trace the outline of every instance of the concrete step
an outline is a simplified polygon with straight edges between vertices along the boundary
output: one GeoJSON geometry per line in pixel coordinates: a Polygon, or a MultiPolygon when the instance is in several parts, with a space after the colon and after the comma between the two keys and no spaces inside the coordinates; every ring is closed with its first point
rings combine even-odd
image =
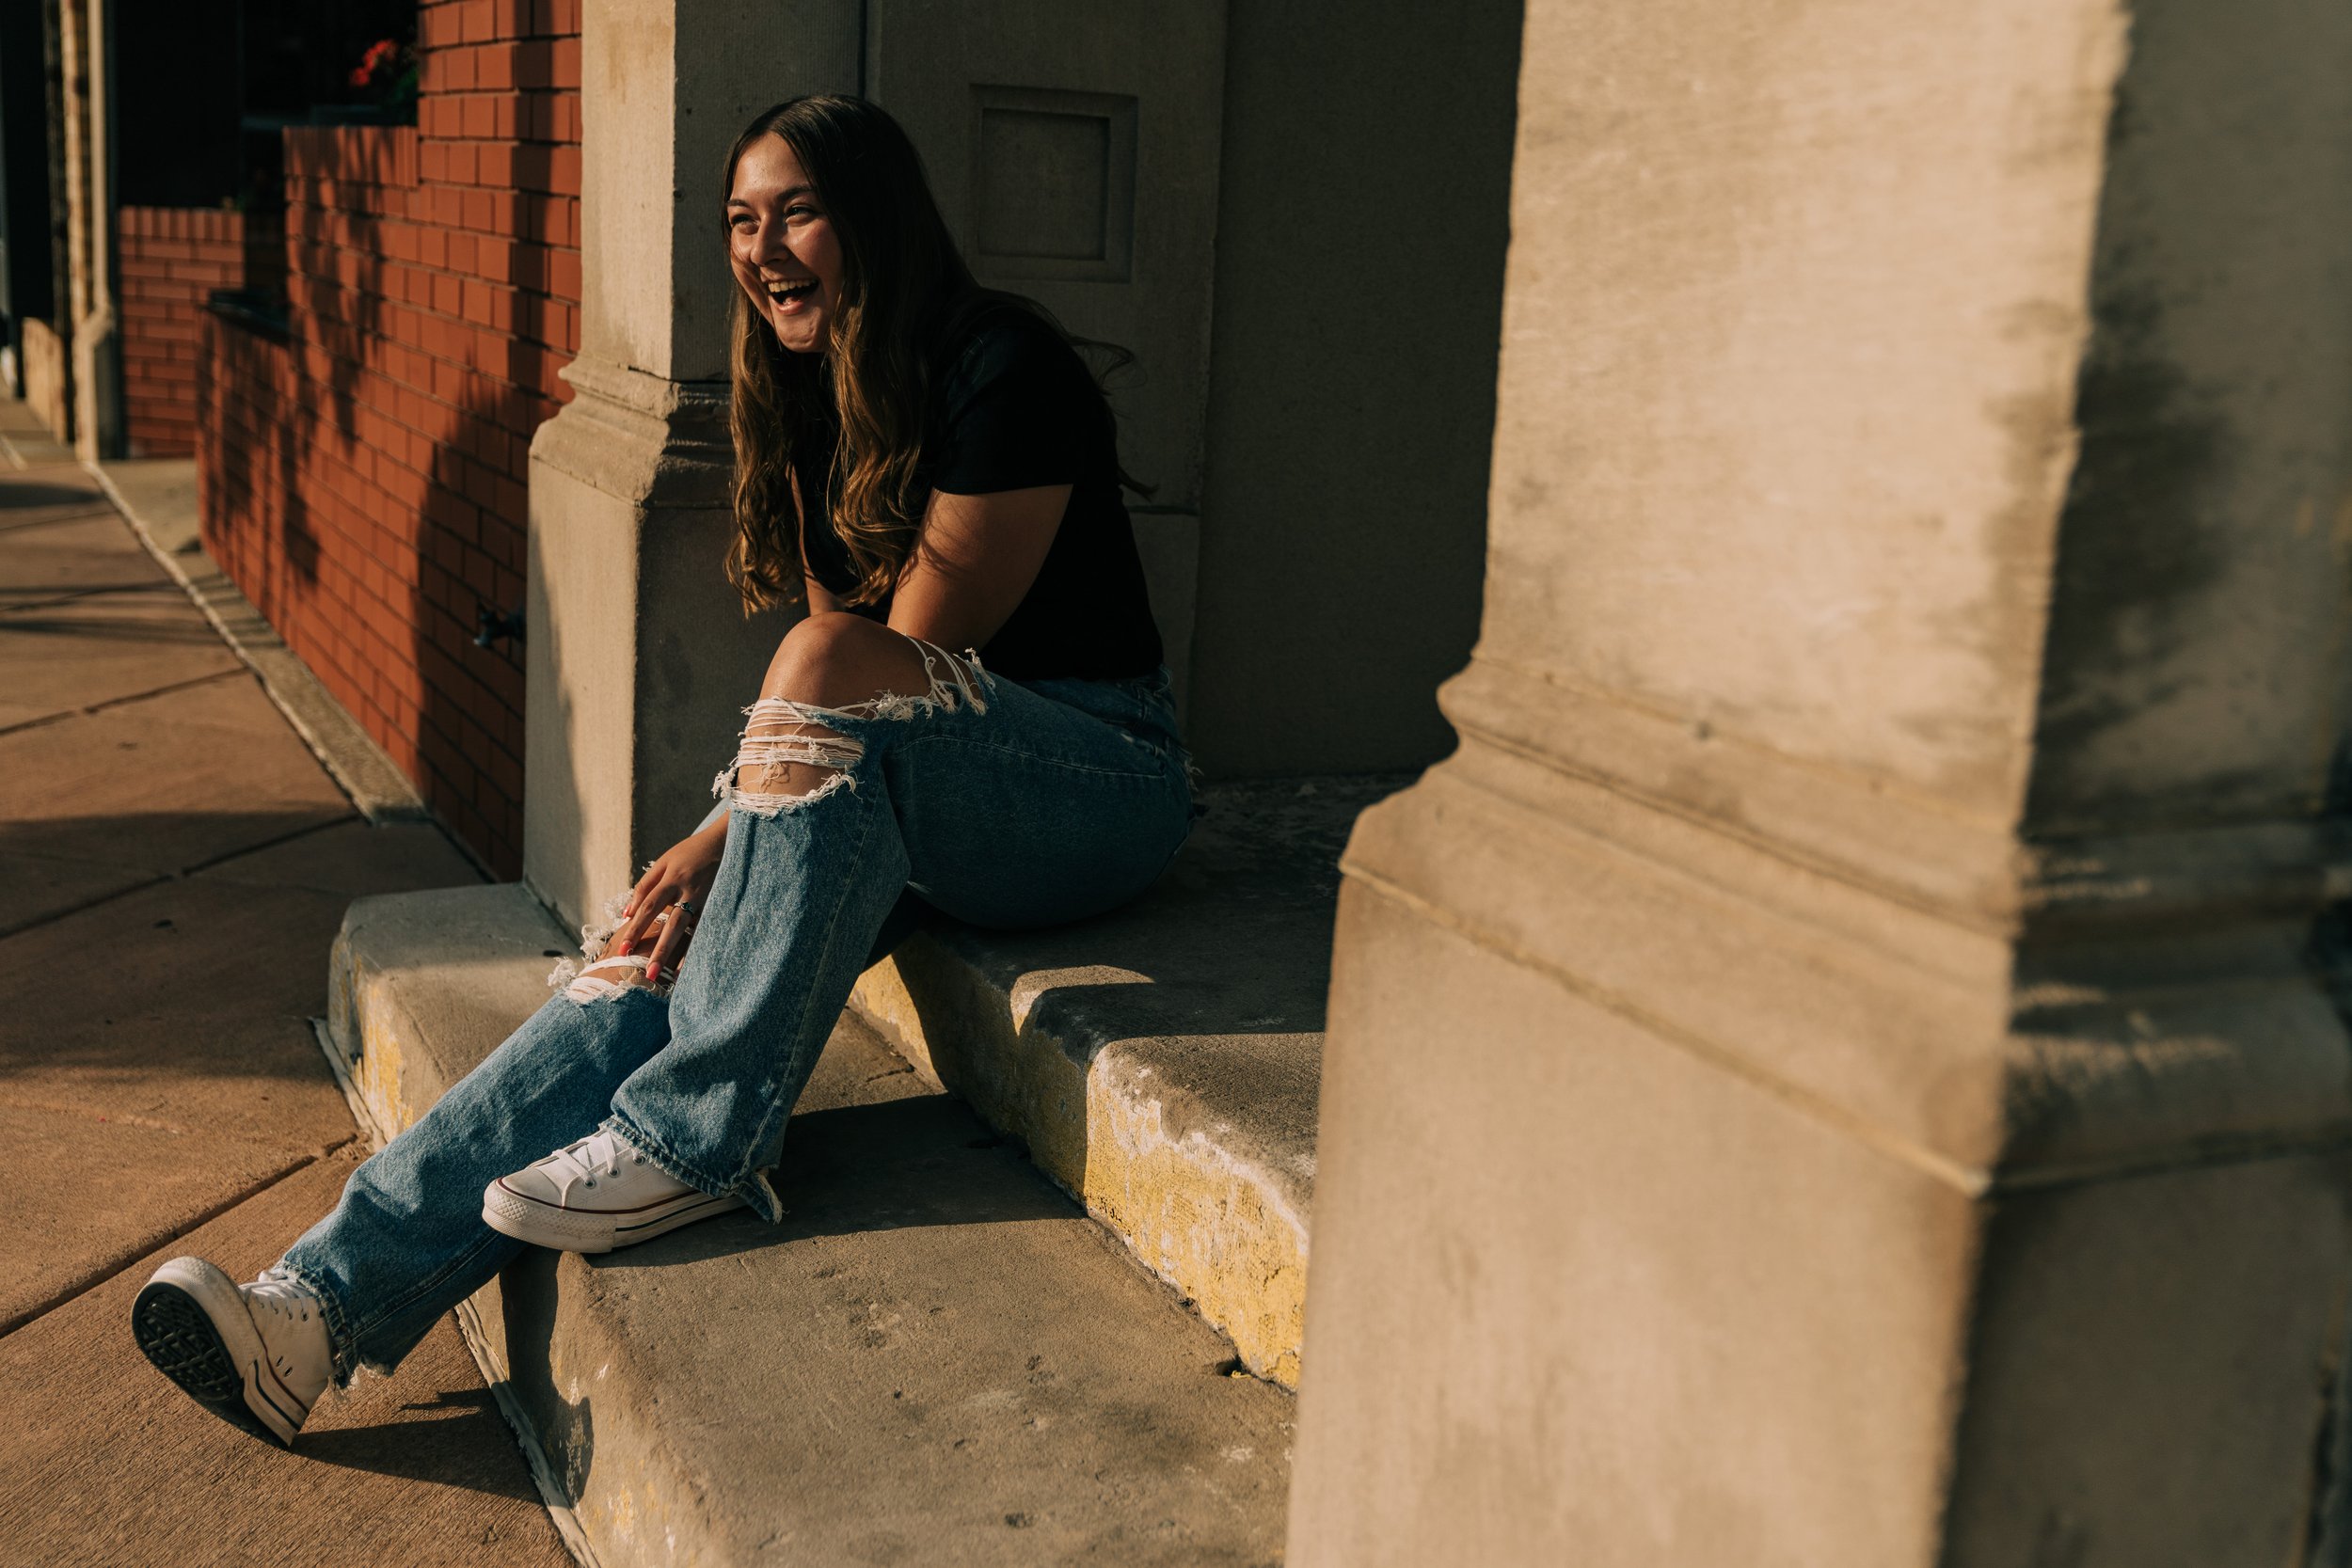
{"type": "Polygon", "coordinates": [[[1207,814],[1162,883],[1133,906],[1092,922],[1030,932],[986,932],[936,919],[860,979],[851,1006],[930,1082],[959,1094],[990,1124],[1022,1140],[1038,1164],[1231,1338],[1248,1369],[1292,1387],[1298,1376],[1320,1064],[1339,855],[1357,814],[1409,781],[1406,776],[1362,776],[1222,784],[1202,791],[1207,814]]]}
{"type": "MultiPolygon", "coordinates": [[[[926,1083],[853,1017],[845,1017],[797,1114],[778,1183],[790,1212],[781,1227],[733,1214],[605,1258],[532,1253],[460,1311],[502,1398],[537,1441],[543,1481],[574,1541],[603,1564],[803,1562],[1260,1564],[1279,1560],[1292,1404],[1282,1390],[1235,1371],[1230,1346],[963,1107],[926,1083]]],[[[545,998],[548,955],[572,945],[528,893],[509,884],[358,900],[337,943],[327,1048],[367,1119],[386,1132],[410,1122],[545,998]]]]}

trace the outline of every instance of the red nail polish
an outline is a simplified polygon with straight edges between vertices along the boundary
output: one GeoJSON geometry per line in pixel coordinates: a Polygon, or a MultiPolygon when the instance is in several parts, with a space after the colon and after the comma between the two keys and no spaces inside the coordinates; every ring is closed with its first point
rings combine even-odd
{"type": "Polygon", "coordinates": [[[625,940],[619,942],[615,944],[614,953],[615,957],[624,957],[628,956],[631,944],[625,940]]]}

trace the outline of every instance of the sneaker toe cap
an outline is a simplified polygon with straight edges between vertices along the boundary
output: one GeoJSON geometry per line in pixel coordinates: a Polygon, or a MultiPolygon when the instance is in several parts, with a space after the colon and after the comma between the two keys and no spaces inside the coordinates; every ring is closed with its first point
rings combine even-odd
{"type": "Polygon", "coordinates": [[[485,1189],[485,1202],[514,1202],[517,1200],[558,1206],[565,1204],[566,1192],[539,1168],[533,1166],[493,1180],[485,1189]]]}

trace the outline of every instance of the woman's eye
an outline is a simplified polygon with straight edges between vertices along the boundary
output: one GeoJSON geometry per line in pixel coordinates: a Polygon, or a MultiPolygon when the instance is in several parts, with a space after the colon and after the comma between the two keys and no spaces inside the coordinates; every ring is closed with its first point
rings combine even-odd
{"type": "Polygon", "coordinates": [[[787,209],[784,215],[788,219],[812,218],[818,215],[814,208],[803,204],[797,204],[787,209]]]}

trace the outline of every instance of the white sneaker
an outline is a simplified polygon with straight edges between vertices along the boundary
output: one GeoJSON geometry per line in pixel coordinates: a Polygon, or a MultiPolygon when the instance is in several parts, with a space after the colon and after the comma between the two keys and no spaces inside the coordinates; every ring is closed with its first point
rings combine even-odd
{"type": "Polygon", "coordinates": [[[490,1227],[515,1239],[556,1250],[601,1252],[644,1241],[684,1225],[743,1206],[740,1196],[714,1197],[675,1180],[614,1133],[600,1129],[518,1171],[492,1181],[485,1188],[483,1220],[490,1227]]]}
{"type": "Polygon", "coordinates": [[[290,1277],[267,1274],[243,1287],[205,1259],[182,1256],[161,1266],[135,1299],[133,1329],[140,1349],[154,1366],[190,1396],[227,1420],[291,1447],[294,1436],[332,1378],[333,1367],[322,1302],[290,1277]]]}

